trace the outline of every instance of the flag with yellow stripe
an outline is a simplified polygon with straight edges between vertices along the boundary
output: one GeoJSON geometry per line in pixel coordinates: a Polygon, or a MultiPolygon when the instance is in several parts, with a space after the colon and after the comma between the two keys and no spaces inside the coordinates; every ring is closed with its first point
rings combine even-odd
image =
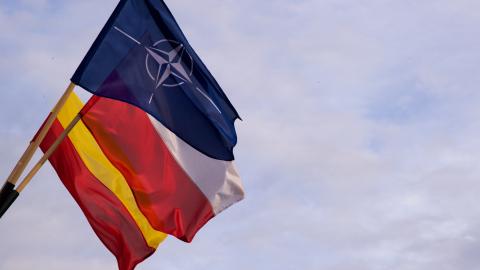
{"type": "Polygon", "coordinates": [[[191,242],[199,230],[210,220],[226,209],[244,198],[243,185],[234,163],[233,149],[237,142],[234,121],[240,117],[223,91],[188,42],[163,1],[121,0],[72,78],[72,83],[81,87],[93,95],[86,105],[73,93],[57,116],[53,110],[51,119],[57,117],[40,147],[46,154],[41,160],[40,165],[48,158],[61,180],[81,208],[95,232],[108,249],[116,256],[120,270],[133,270],[137,264],[153,253],[168,234],[186,242],[191,242]]]}
{"type": "MultiPolygon", "coordinates": [[[[95,232],[108,249],[116,256],[120,270],[131,270],[140,262],[153,253],[167,235],[152,227],[151,223],[142,212],[124,176],[111,162],[106,156],[85,124],[81,120],[68,135],[49,160],[64,184],[81,208],[95,232]]],[[[47,151],[48,149],[83,107],[81,100],[73,93],[58,116],[44,141],[40,144],[43,151],[47,151]]]]}

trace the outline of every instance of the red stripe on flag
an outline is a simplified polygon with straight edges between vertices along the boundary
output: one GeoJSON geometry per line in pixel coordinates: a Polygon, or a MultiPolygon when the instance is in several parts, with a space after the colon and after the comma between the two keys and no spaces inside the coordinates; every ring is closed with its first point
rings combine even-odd
{"type": "MultiPolygon", "coordinates": [[[[135,266],[153,253],[154,249],[150,248],[145,241],[141,232],[132,217],[127,210],[114,194],[95,178],[85,165],[75,149],[68,136],[60,145],[49,160],[63,183],[79,205],[86,216],[88,221],[97,235],[109,250],[116,256],[120,270],[132,270],[135,266]]],[[[56,120],[41,145],[41,150],[46,151],[64,129],[58,120],[56,120]]]]}
{"type": "Polygon", "coordinates": [[[154,128],[145,112],[129,104],[105,98],[94,97],[90,102],[97,102],[84,114],[83,121],[92,133],[105,154],[116,168],[123,174],[132,190],[141,210],[155,229],[175,236],[184,241],[190,242],[201,227],[215,215],[209,201],[176,161],[154,128]]]}

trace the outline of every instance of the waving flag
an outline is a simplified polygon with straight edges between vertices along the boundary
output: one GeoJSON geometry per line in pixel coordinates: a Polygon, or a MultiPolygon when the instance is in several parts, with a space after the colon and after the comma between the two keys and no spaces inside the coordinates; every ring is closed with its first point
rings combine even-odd
{"type": "Polygon", "coordinates": [[[73,76],[72,82],[94,94],[84,107],[76,96],[70,97],[41,146],[45,152],[80,110],[81,120],[70,133],[50,159],[60,178],[82,209],[95,232],[111,252],[116,256],[121,270],[131,270],[152,253],[168,234],[187,242],[191,241],[200,228],[216,215],[245,196],[240,179],[233,163],[233,149],[237,141],[234,122],[239,116],[213,77],[190,46],[165,4],[160,0],[122,0],[119,4],[73,76]]]}
{"type": "Polygon", "coordinates": [[[186,143],[205,155],[220,160],[233,160],[233,148],[237,141],[234,122],[239,116],[218,84],[189,44],[164,2],[160,0],[122,0],[103,29],[72,78],[72,82],[98,96],[106,97],[126,102],[139,108],[148,113],[186,143]]]}
{"type": "MultiPolygon", "coordinates": [[[[145,214],[141,211],[140,206],[130,188],[125,176],[114,165],[103,152],[93,136],[84,123],[80,121],[59,146],[49,160],[64,184],[81,208],[92,227],[103,243],[117,258],[120,270],[131,270],[140,262],[152,254],[167,235],[153,227],[145,214]]],[[[72,94],[55,121],[41,145],[41,149],[46,152],[81,109],[83,105],[76,95],[72,94]]]]}

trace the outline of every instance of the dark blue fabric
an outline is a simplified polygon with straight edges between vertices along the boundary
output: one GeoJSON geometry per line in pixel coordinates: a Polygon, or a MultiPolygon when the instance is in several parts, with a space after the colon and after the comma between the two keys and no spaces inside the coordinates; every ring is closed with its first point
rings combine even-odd
{"type": "Polygon", "coordinates": [[[183,140],[204,154],[213,158],[223,160],[233,160],[233,149],[237,141],[234,122],[239,116],[218,84],[189,44],[164,2],[160,0],[121,0],[117,7],[72,78],[72,82],[97,95],[123,101],[139,107],[153,116],[183,140]]]}

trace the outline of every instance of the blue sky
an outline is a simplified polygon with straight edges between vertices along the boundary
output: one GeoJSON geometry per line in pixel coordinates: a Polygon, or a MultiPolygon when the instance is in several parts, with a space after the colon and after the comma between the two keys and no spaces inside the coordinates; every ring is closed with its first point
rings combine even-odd
{"type": "MultiPolygon", "coordinates": [[[[237,163],[245,185],[247,198],[210,222],[190,245],[171,238],[138,270],[169,269],[188,269],[419,270],[476,270],[480,264],[480,240],[478,195],[480,191],[480,99],[479,2],[472,0],[403,0],[242,0],[165,0],[193,46],[222,86],[245,121],[236,123],[240,141],[235,151],[237,163]]],[[[0,0],[0,81],[2,97],[0,101],[0,170],[6,177],[34,133],[68,83],[69,79],[116,4],[114,0],[94,1],[0,0]]],[[[98,240],[50,167],[46,165],[10,211],[0,222],[0,269],[17,270],[37,269],[116,270],[115,260],[98,240]]]]}

